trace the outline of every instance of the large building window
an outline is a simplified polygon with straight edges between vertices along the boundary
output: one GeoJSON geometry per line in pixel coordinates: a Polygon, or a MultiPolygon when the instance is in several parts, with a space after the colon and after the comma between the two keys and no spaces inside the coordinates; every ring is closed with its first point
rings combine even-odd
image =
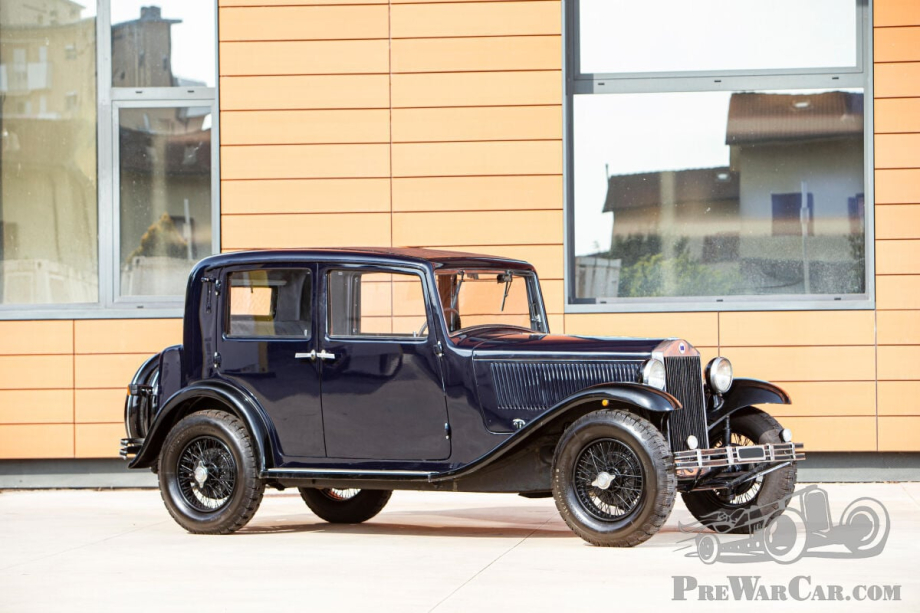
{"type": "Polygon", "coordinates": [[[622,0],[581,0],[570,2],[568,98],[569,121],[569,302],[571,310],[647,309],[660,310],[755,308],[811,308],[867,305],[866,225],[868,169],[866,90],[868,86],[866,48],[868,13],[860,0],[777,0],[769,4],[753,0],[661,0],[639,3],[622,0]]]}
{"type": "Polygon", "coordinates": [[[0,212],[0,305],[16,305],[93,303],[99,300],[98,264],[97,181],[96,26],[95,9],[64,0],[52,1],[3,0],[0,4],[0,212]]]}
{"type": "Polygon", "coordinates": [[[0,317],[59,317],[108,316],[176,308],[193,262],[217,251],[217,143],[212,141],[212,127],[216,119],[215,2],[107,0],[79,4],[70,0],[2,0],[0,10],[0,317]]]}

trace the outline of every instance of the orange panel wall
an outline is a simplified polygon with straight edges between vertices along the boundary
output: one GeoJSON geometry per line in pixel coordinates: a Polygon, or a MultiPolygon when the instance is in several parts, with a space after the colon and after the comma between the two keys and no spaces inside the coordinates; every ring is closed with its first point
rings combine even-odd
{"type": "Polygon", "coordinates": [[[551,323],[560,332],[563,326],[562,4],[557,0],[466,2],[289,2],[280,0],[255,3],[220,0],[221,81],[222,243],[224,249],[337,245],[424,246],[470,250],[533,260],[543,280],[551,323]]]}
{"type": "Polygon", "coordinates": [[[455,248],[533,260],[544,282],[553,331],[568,333],[683,336],[699,347],[705,358],[722,353],[734,359],[738,375],[771,378],[790,390],[795,404],[773,409],[812,450],[920,450],[920,367],[920,220],[920,26],[920,11],[908,0],[879,0],[875,3],[876,155],[876,242],[878,311],[713,313],[563,314],[562,4],[557,0],[468,2],[462,1],[295,2],[269,0],[254,8],[241,0],[221,0],[221,63],[223,243],[225,249],[310,245],[381,245],[455,248]],[[278,56],[311,50],[310,58],[278,56]]]}
{"type": "MultiPolygon", "coordinates": [[[[699,347],[705,359],[721,353],[733,359],[739,375],[771,378],[790,390],[795,404],[771,409],[813,450],[920,451],[920,174],[920,11],[911,0],[875,0],[875,236],[877,307],[876,311],[564,314],[562,3],[558,0],[419,1],[415,0],[219,0],[222,249],[344,245],[423,246],[469,250],[527,259],[535,263],[543,281],[553,332],[685,337],[699,347]]],[[[125,384],[145,357],[180,339],[179,320],[0,321],[0,458],[114,457],[117,451],[125,384]]]]}
{"type": "Polygon", "coordinates": [[[137,368],[143,361],[166,346],[181,342],[181,321],[172,319],[148,320],[0,321],[0,459],[117,457],[119,441],[124,435],[123,411],[126,387],[137,368]]]}

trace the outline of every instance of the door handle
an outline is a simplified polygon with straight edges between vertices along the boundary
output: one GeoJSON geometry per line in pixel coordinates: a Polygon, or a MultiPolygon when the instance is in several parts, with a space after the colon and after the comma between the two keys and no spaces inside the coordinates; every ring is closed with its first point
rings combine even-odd
{"type": "Polygon", "coordinates": [[[327,360],[335,360],[335,355],[324,350],[317,353],[315,349],[308,352],[299,352],[294,354],[295,359],[309,359],[314,362],[317,358],[327,360]]]}

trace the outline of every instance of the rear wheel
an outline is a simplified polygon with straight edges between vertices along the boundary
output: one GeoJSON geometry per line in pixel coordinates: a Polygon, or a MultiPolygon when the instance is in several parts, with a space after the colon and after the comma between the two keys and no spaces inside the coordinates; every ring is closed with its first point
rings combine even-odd
{"type": "MultiPolygon", "coordinates": [[[[789,497],[795,490],[797,466],[793,464],[756,477],[732,491],[723,490],[687,492],[682,494],[685,505],[697,520],[714,530],[725,533],[749,534],[765,527],[783,512],[789,497]]],[[[745,446],[782,442],[780,435],[782,427],[771,415],[756,409],[750,409],[741,415],[731,417],[731,446],[745,446]]],[[[723,447],[722,435],[712,439],[713,447],[723,447]]],[[[750,469],[742,464],[741,470],[750,469]]]]}
{"type": "Polygon", "coordinates": [[[572,530],[589,543],[600,546],[634,546],[653,536],[667,520],[674,503],[676,484],[673,461],[667,443],[659,431],[648,421],[624,411],[604,410],[587,414],[571,425],[562,436],[556,448],[553,467],[553,494],[560,514],[572,530]]]}
{"type": "Polygon", "coordinates": [[[298,488],[305,503],[319,517],[330,523],[361,523],[370,519],[378,514],[384,507],[390,498],[393,491],[387,490],[365,490],[353,488],[346,489],[330,488],[319,489],[313,488],[298,488]]]}
{"type": "Polygon", "coordinates": [[[258,469],[249,433],[241,421],[228,413],[216,410],[208,410],[192,414],[181,420],[168,434],[159,458],[159,484],[162,498],[171,516],[185,529],[194,533],[221,534],[234,532],[247,524],[258,509],[264,492],[264,484],[258,477],[258,469]]]}

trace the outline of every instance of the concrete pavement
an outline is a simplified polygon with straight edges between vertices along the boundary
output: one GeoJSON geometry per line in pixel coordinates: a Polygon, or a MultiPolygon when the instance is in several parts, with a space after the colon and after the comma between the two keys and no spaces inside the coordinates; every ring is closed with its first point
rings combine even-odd
{"type": "Polygon", "coordinates": [[[920,483],[827,485],[835,523],[852,500],[867,495],[882,501],[890,514],[891,532],[884,552],[873,558],[849,559],[840,548],[787,565],[761,559],[742,564],[703,564],[677,524],[693,522],[680,500],[662,533],[633,550],[589,547],[569,531],[558,515],[552,499],[528,500],[509,495],[396,492],[380,516],[361,526],[333,526],[310,514],[296,492],[269,493],[249,527],[234,536],[192,536],[171,521],[156,490],[102,491],[5,491],[0,494],[0,611],[394,611],[398,612],[543,611],[698,611],[729,605],[765,611],[780,605],[789,611],[920,611],[920,483]],[[788,597],[785,602],[732,601],[732,590],[750,581],[767,589],[751,593],[788,597]],[[833,597],[836,584],[843,601],[790,599],[790,582],[799,597],[833,597]],[[886,594],[873,586],[900,586],[887,594],[901,600],[856,600],[886,594]],[[699,600],[727,594],[726,604],[699,600]],[[676,584],[683,599],[674,601],[676,584]]]}

